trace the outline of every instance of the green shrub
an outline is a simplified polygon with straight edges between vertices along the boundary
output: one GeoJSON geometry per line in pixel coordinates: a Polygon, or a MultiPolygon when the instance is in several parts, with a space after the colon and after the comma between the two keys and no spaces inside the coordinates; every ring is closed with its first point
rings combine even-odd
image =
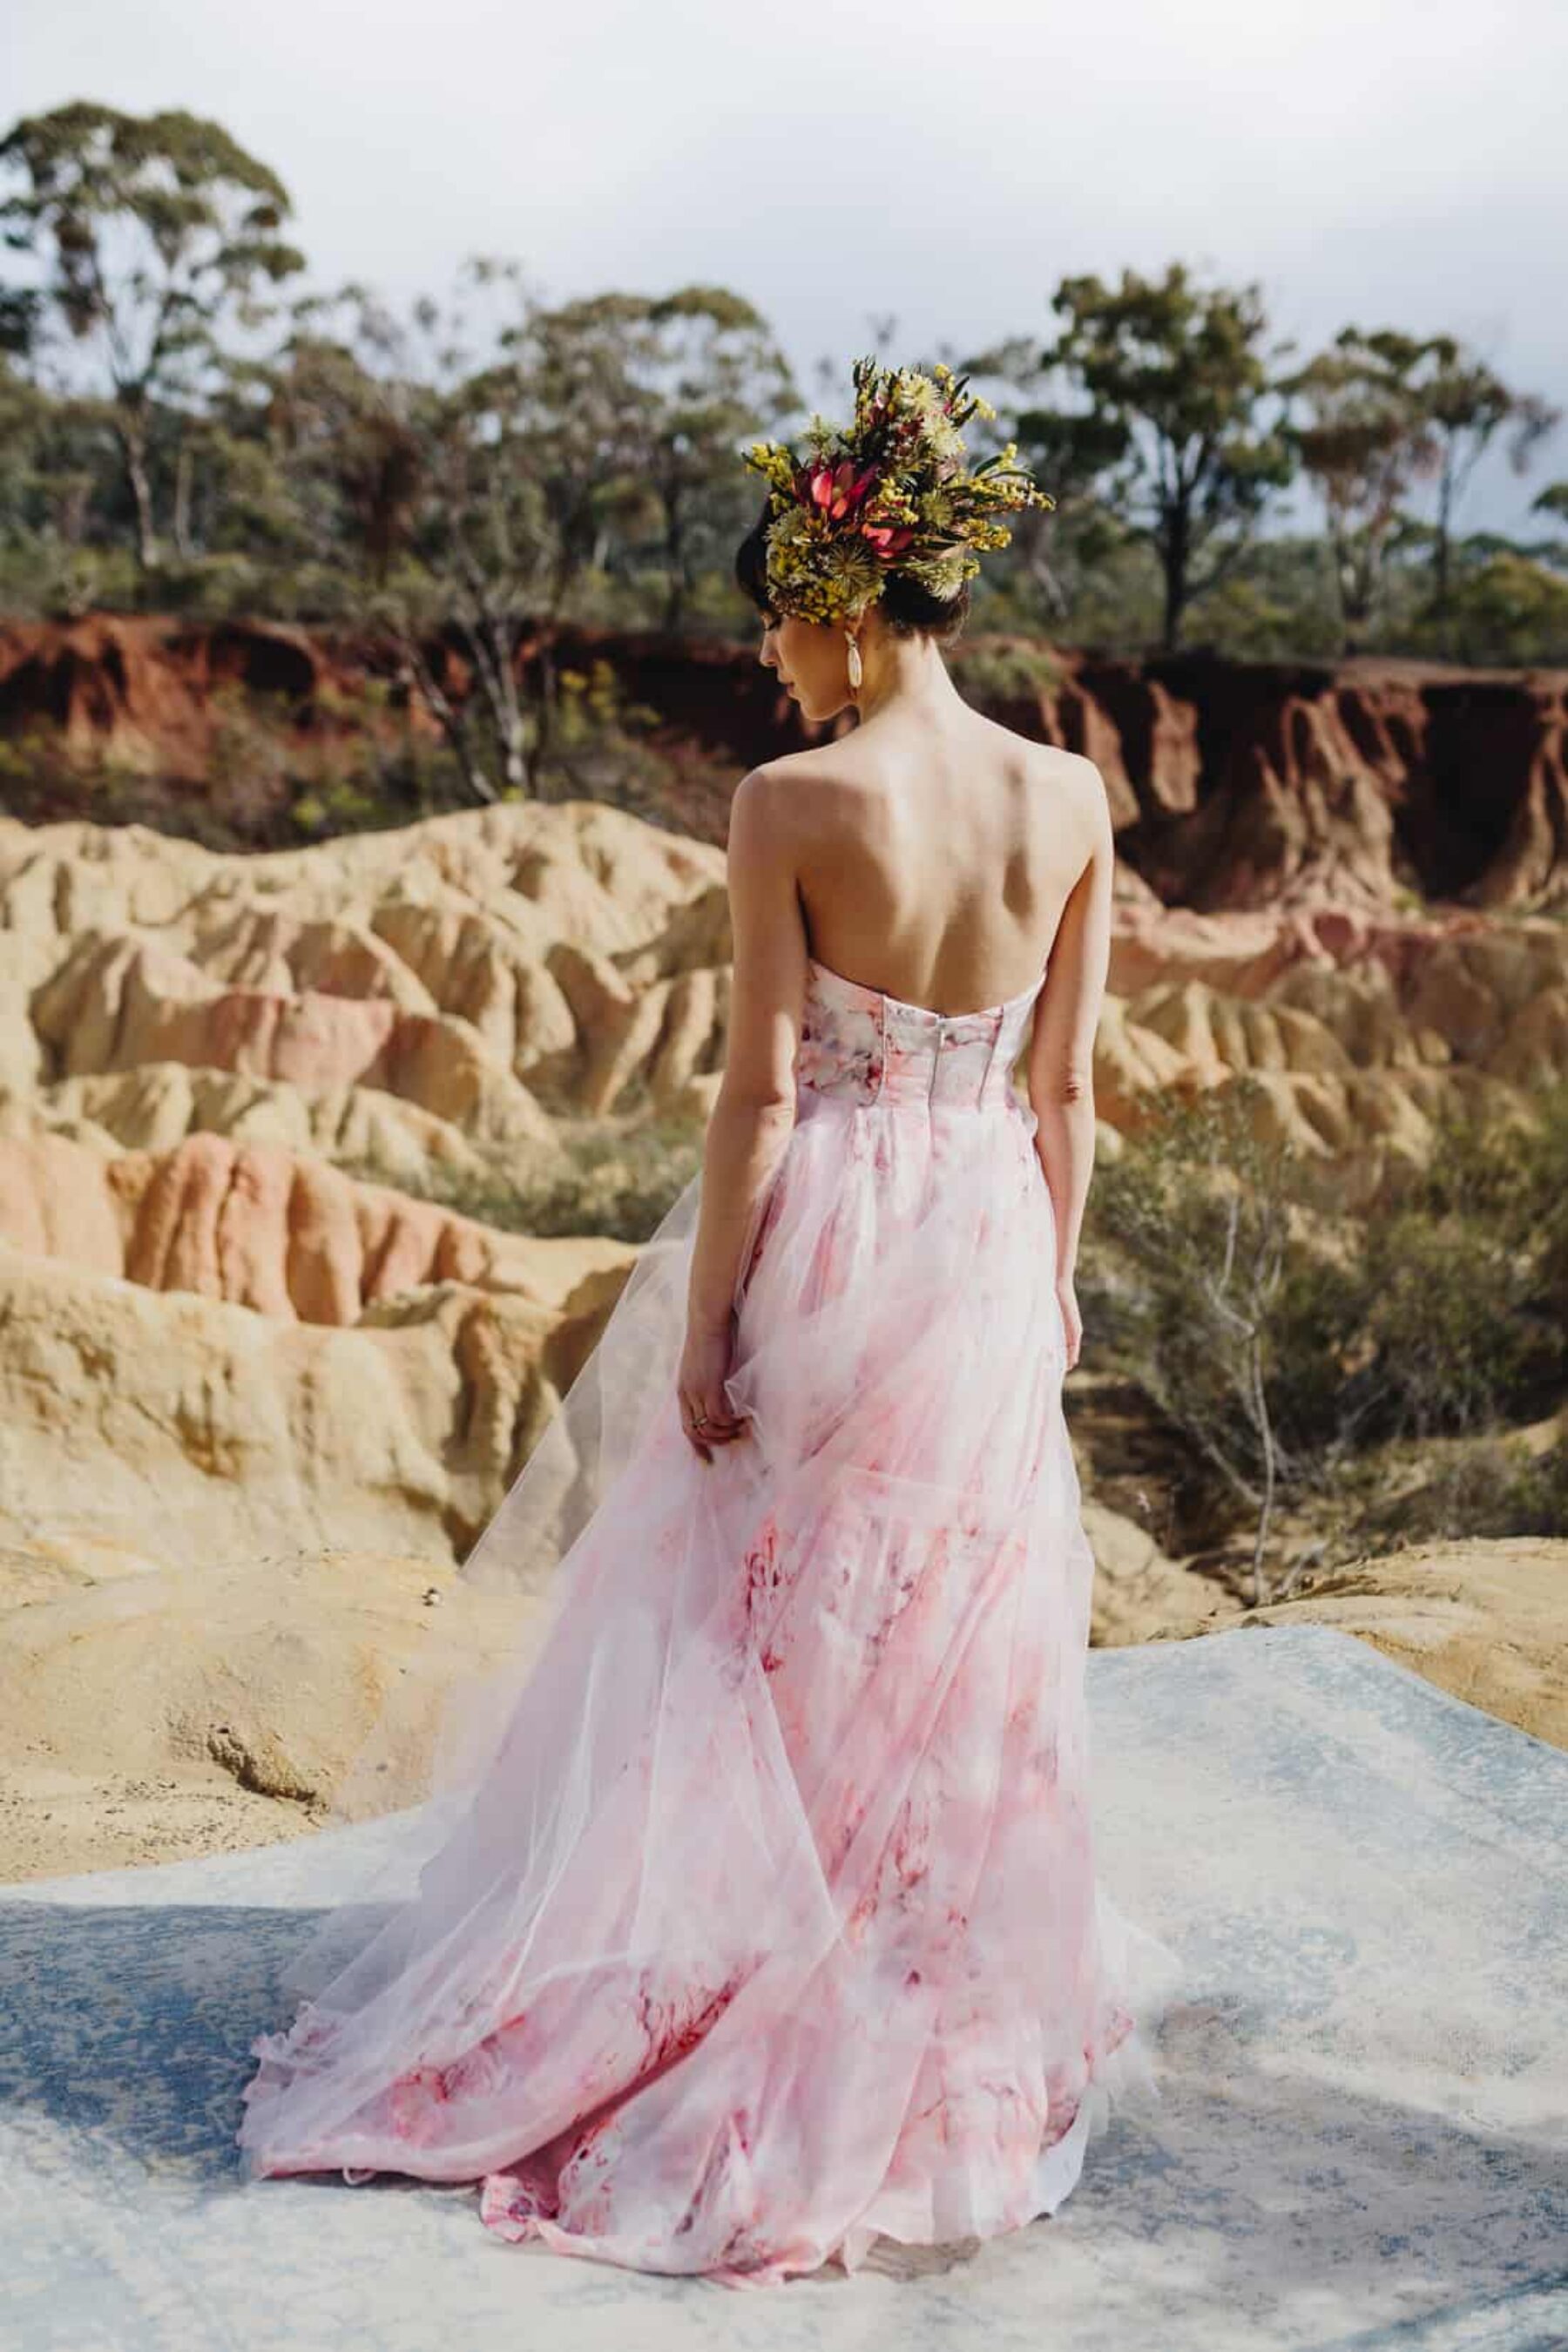
{"type": "Polygon", "coordinates": [[[1369,1218],[1358,1281],[1361,1334],[1367,1360],[1346,1380],[1343,1403],[1372,1433],[1416,1438],[1478,1430],[1547,1402],[1565,1368],[1563,1325],[1542,1311],[1541,1259],[1474,1215],[1434,1217],[1407,1203],[1369,1218]]]}
{"type": "Polygon", "coordinates": [[[1495,1433],[1445,1450],[1432,1458],[1415,1481],[1367,1498],[1353,1528],[1353,1546],[1360,1550],[1389,1545],[1512,1537],[1562,1537],[1568,1528],[1568,1435],[1543,1450],[1531,1450],[1520,1436],[1495,1433]]]}
{"type": "MultiPolygon", "coordinates": [[[[399,1189],[500,1230],[542,1237],[594,1234],[637,1244],[647,1239],[702,1162],[702,1134],[691,1122],[658,1118],[637,1122],[587,1121],[566,1127],[563,1138],[568,1163],[563,1171],[541,1179],[519,1181],[500,1169],[484,1175],[457,1174],[434,1167],[422,1183],[400,1175],[394,1180],[399,1189]]],[[[390,1181],[373,1162],[358,1162],[344,1171],[365,1181],[390,1181]]]]}
{"type": "Polygon", "coordinates": [[[981,642],[958,646],[953,657],[953,677],[967,700],[980,709],[1035,698],[1058,688],[1063,677],[1060,662],[1044,646],[1026,643],[981,642]]]}
{"type": "MultiPolygon", "coordinates": [[[[1079,1286],[1088,1342],[1113,1370],[1139,1384],[1187,1451],[1180,1499],[1188,1526],[1251,1520],[1258,1582],[1272,1513],[1288,1506],[1375,1517],[1377,1498],[1363,1474],[1372,1457],[1412,1444],[1494,1434],[1554,1410],[1568,1379],[1568,1085],[1534,1097],[1531,1123],[1507,1137],[1460,1112],[1441,1120],[1430,1166],[1351,1223],[1334,1216],[1312,1169],[1283,1146],[1259,1144],[1253,1081],[1241,1078],[1191,1105],[1172,1105],[1095,1178],[1079,1286]]],[[[1510,1458],[1507,1475],[1489,1474],[1486,1509],[1495,1518],[1563,1525],[1561,1478],[1510,1458]]],[[[1440,1506],[1452,1517],[1465,1499],[1457,1488],[1440,1506]]]]}

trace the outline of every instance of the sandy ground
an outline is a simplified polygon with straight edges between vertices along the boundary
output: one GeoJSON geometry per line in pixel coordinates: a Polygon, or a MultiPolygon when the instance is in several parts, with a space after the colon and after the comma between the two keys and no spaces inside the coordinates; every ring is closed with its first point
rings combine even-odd
{"type": "Polygon", "coordinates": [[[209,1777],[96,1778],[45,1766],[0,1772],[0,1878],[19,1880],[139,1864],[153,1864],[272,1843],[310,1832],[320,1816],[319,1810],[246,1791],[216,1769],[209,1777]]]}
{"type": "MultiPolygon", "coordinates": [[[[449,1638],[458,1595],[427,1562],[342,1553],[270,1564],[267,1581],[239,1572],[168,1575],[153,1607],[116,1608],[114,1578],[59,1602],[16,1601],[0,1618],[0,1879],[21,1880],[230,1852],[305,1836],[322,1820],[334,1771],[364,1737],[385,1678],[424,1664],[435,1642],[449,1638]]],[[[1142,1549],[1091,1505],[1085,1513],[1100,1562],[1095,1640],[1119,1648],[1149,1640],[1188,1640],[1244,1624],[1322,1623],[1351,1633],[1455,1696],[1550,1744],[1568,1749],[1568,1541],[1539,1538],[1455,1542],[1352,1563],[1289,1603],[1245,1611],[1185,1569],[1142,1549]]]]}

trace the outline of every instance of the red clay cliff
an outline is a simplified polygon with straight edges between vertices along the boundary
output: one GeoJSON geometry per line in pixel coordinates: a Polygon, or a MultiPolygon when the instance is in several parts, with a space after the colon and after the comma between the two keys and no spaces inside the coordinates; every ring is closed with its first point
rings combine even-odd
{"type": "MultiPolygon", "coordinates": [[[[1413,897],[1479,908],[1550,905],[1568,898],[1568,671],[1484,670],[1368,657],[1336,664],[1237,663],[1202,654],[1126,658],[1052,651],[1053,682],[987,706],[1005,725],[1092,756],[1109,787],[1122,864],[1161,904],[1208,910],[1328,900],[1367,916],[1413,897]]],[[[434,724],[410,697],[394,649],[372,640],[264,621],[214,624],[95,614],[69,623],[0,623],[0,738],[12,745],[13,773],[30,737],[64,764],[111,761],[187,810],[194,798],[220,804],[237,785],[233,722],[237,699],[287,748],[344,741],[374,722],[435,736],[434,724]],[[363,698],[378,687],[385,713],[371,719],[363,698]]],[[[669,822],[721,842],[729,789],[748,766],[816,739],[749,647],[721,640],[563,629],[551,645],[557,671],[608,661],[626,698],[659,714],[649,741],[671,764],[669,822]]],[[[435,656],[446,689],[460,699],[468,677],[455,647],[435,656]]],[[[58,807],[33,787],[26,798],[28,817],[89,813],[62,796],[58,807]]],[[[537,681],[541,643],[525,638],[519,656],[526,685],[537,681]]],[[[961,689],[969,645],[952,656],[961,689]]]]}

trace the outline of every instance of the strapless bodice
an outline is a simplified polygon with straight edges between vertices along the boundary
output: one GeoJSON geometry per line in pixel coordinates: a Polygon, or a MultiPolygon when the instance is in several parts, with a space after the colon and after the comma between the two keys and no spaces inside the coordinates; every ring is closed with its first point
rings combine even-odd
{"type": "Polygon", "coordinates": [[[848,979],[808,956],[806,992],[796,1073],[798,1085],[818,1095],[861,1103],[1004,1108],[1016,1102],[1010,1076],[1023,1047],[1046,971],[1023,993],[989,1007],[947,1015],[848,979]]]}

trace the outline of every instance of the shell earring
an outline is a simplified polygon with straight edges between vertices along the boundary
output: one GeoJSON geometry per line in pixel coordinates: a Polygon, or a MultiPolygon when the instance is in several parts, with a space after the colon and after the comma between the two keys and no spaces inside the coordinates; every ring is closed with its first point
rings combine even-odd
{"type": "Polygon", "coordinates": [[[848,644],[847,668],[849,685],[852,689],[858,689],[862,682],[862,664],[858,640],[852,632],[846,630],[845,634],[848,644]]]}

